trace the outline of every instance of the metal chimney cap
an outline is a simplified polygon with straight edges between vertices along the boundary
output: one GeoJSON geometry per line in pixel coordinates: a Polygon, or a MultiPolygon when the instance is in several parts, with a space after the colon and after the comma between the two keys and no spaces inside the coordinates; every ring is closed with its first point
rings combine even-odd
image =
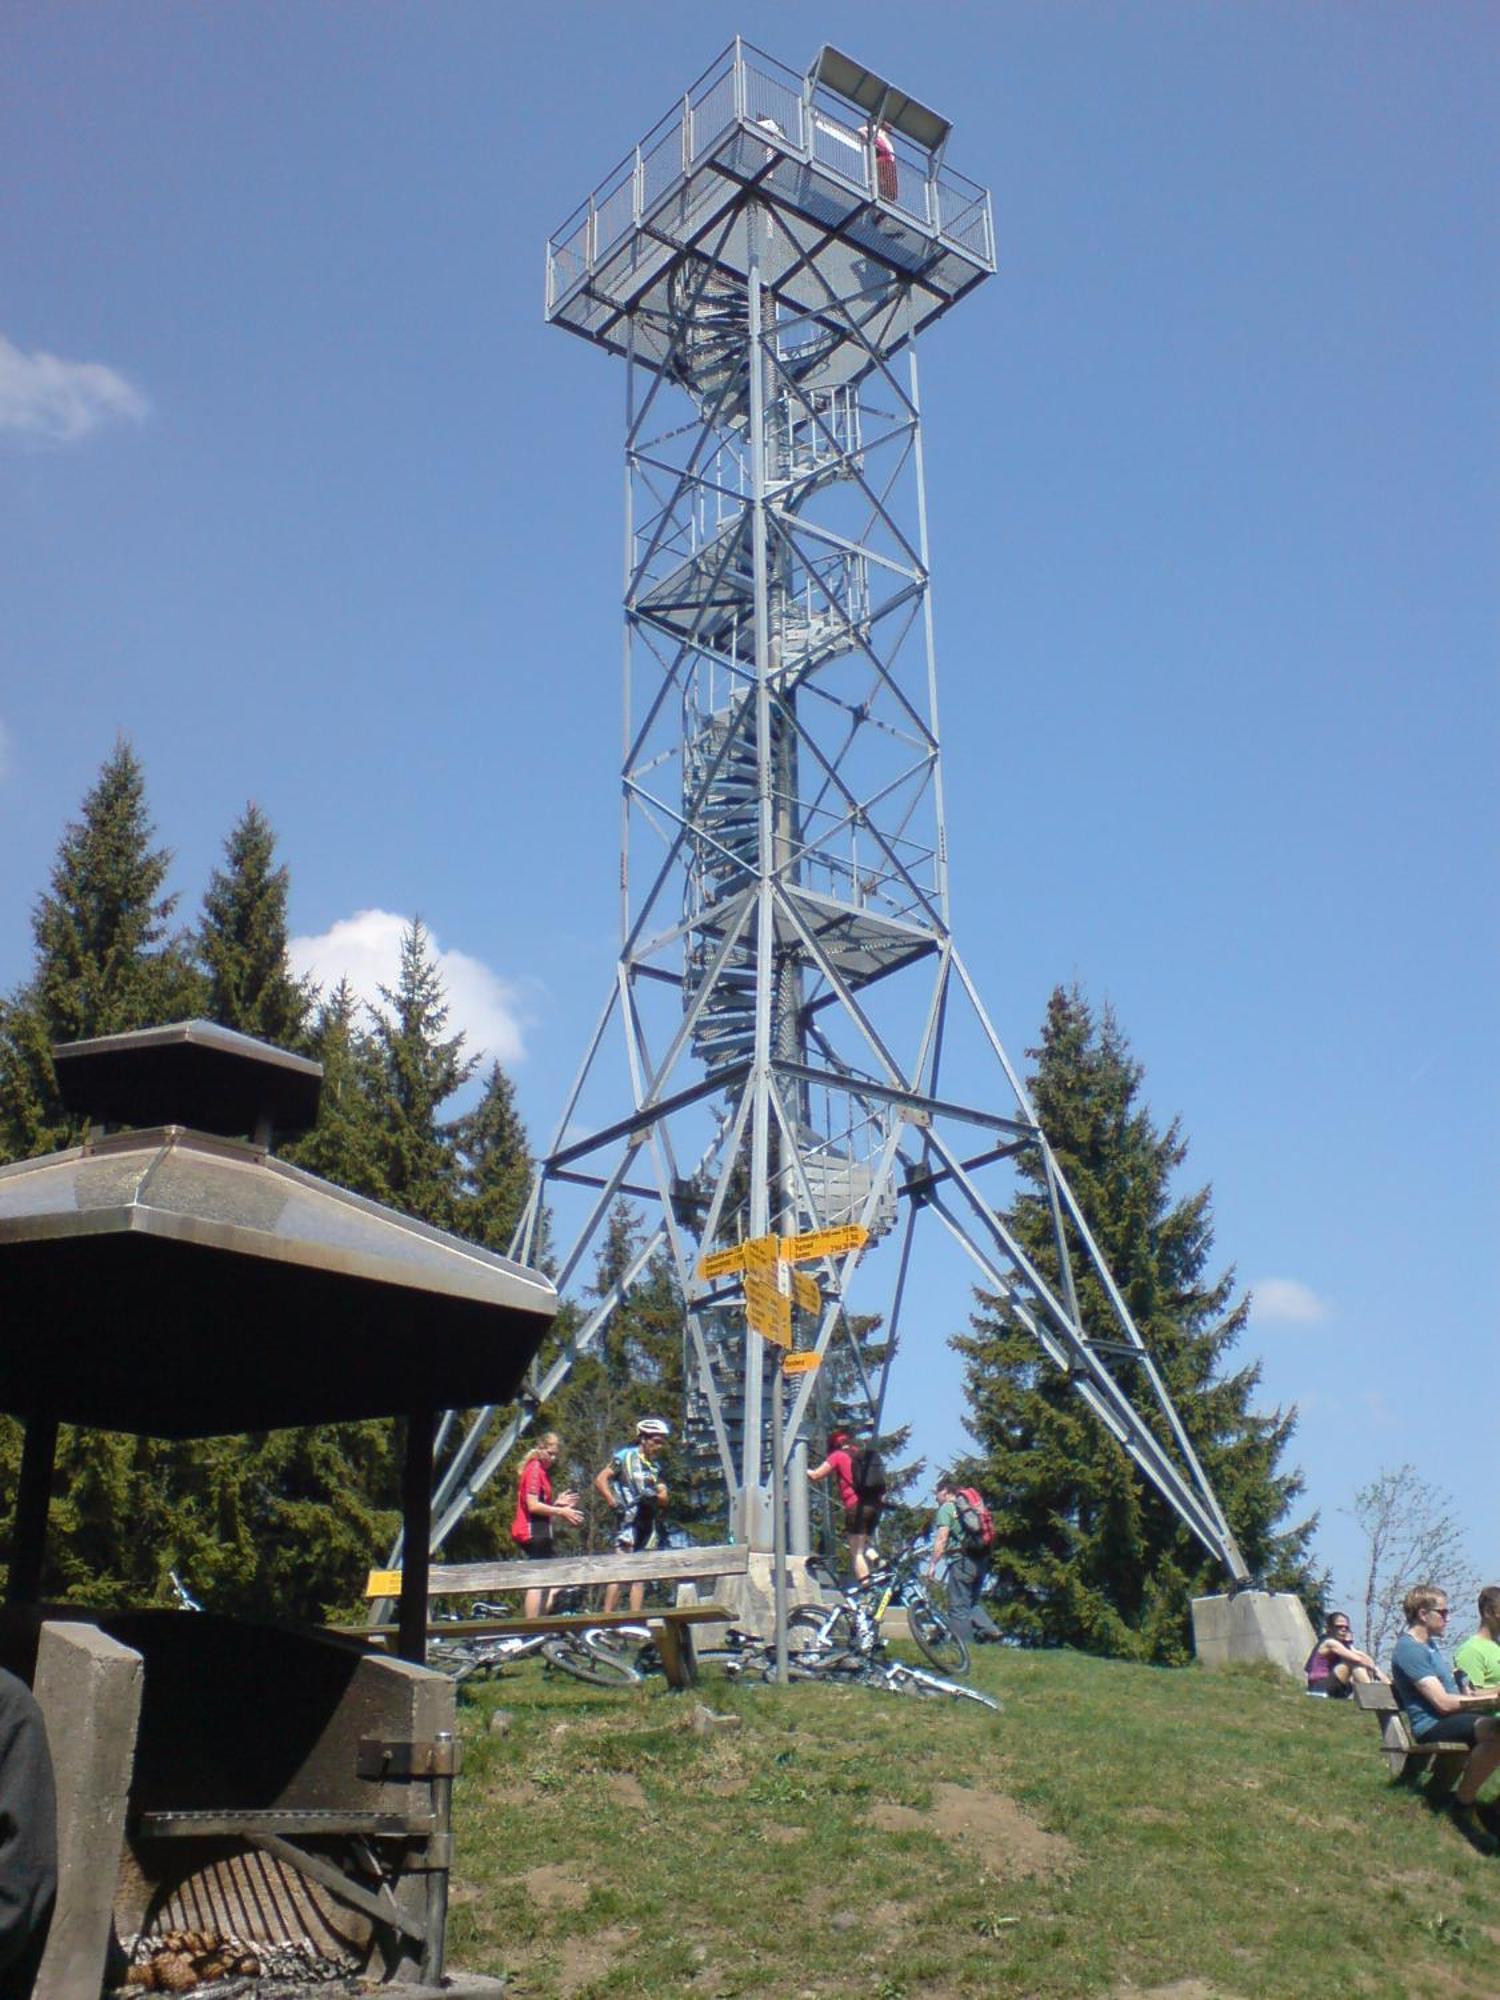
{"type": "Polygon", "coordinates": [[[191,1020],[117,1035],[55,1045],[52,1054],[64,1107],[99,1122],[140,1127],[179,1125],[225,1137],[246,1136],[266,1125],[288,1137],[309,1129],[316,1120],[323,1072],[320,1064],[206,1020],[191,1020]]]}

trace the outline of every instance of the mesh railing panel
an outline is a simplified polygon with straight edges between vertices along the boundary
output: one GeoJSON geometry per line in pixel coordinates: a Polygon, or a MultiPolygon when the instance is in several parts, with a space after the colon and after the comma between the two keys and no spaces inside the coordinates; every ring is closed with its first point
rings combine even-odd
{"type": "Polygon", "coordinates": [[[711,150],[735,120],[735,73],[732,65],[727,71],[710,80],[692,102],[691,111],[692,156],[695,163],[711,150]]]}

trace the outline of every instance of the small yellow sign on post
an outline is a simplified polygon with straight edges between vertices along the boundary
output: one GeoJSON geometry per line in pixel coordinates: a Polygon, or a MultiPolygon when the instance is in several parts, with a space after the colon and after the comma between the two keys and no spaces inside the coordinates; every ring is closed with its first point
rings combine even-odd
{"type": "Polygon", "coordinates": [[[705,1280],[736,1273],[744,1268],[743,1246],[736,1246],[710,1254],[699,1262],[698,1273],[705,1280]]]}
{"type": "Polygon", "coordinates": [[[774,1280],[748,1271],[743,1284],[748,1325],[755,1333],[784,1347],[790,1348],[792,1341],[790,1300],[780,1292],[774,1280]]]}
{"type": "Polygon", "coordinates": [[[849,1224],[783,1239],[781,1255],[793,1262],[801,1262],[862,1249],[868,1241],[868,1230],[861,1224],[849,1224]]]}
{"type": "Polygon", "coordinates": [[[788,1375],[800,1375],[813,1372],[820,1367],[822,1358],[818,1353],[812,1350],[801,1350],[787,1353],[783,1358],[783,1372],[788,1375]]]}
{"type": "Polygon", "coordinates": [[[793,1270],[790,1274],[792,1296],[796,1305],[806,1313],[815,1315],[821,1312],[823,1304],[823,1296],[820,1288],[815,1280],[803,1273],[793,1270]]]}

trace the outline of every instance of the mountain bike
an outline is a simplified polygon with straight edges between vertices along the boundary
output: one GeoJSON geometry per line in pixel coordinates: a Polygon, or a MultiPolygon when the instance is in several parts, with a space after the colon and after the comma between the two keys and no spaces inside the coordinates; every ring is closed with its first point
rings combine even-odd
{"type": "MultiPolygon", "coordinates": [[[[1002,1712],[1001,1701],[976,1689],[880,1653],[866,1654],[805,1634],[808,1642],[788,1655],[788,1681],[848,1686],[858,1685],[919,1698],[945,1698],[971,1701],[994,1713],[1002,1712]]],[[[722,1647],[700,1651],[700,1664],[718,1666],[728,1678],[738,1681],[775,1683],[778,1677],[773,1645],[752,1633],[732,1627],[722,1647]]]]}
{"type": "Polygon", "coordinates": [[[878,1567],[864,1584],[836,1576],[817,1558],[810,1559],[808,1568],[839,1593],[833,1602],[824,1606],[798,1605],[789,1616],[789,1640],[800,1649],[810,1646],[825,1650],[844,1650],[870,1657],[882,1648],[881,1624],[893,1603],[906,1608],[911,1638],[932,1665],[945,1673],[964,1674],[969,1666],[969,1648],[933,1597],[920,1549],[914,1543],[878,1567]]]}

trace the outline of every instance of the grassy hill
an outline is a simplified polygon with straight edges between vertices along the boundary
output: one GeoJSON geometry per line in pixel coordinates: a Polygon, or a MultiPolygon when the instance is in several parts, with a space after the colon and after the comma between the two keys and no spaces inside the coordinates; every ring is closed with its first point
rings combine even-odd
{"type": "Polygon", "coordinates": [[[702,1698],[740,1721],[732,1730],[694,1733],[695,1696],[596,1693],[530,1665],[461,1699],[466,1764],[459,1786],[450,1961],[463,1969],[508,1975],[517,1996],[863,1996],[863,2000],[947,2000],[970,1995],[1155,1995],[1173,2000],[1492,1994],[1500,1983],[1500,1860],[1475,1853],[1417,1792],[1390,1786],[1370,1718],[1310,1699],[1271,1669],[1157,1671],[1059,1653],[987,1651],[975,1678],[1005,1702],[1003,1714],[852,1689],[735,1687],[711,1676],[702,1698]]]}

